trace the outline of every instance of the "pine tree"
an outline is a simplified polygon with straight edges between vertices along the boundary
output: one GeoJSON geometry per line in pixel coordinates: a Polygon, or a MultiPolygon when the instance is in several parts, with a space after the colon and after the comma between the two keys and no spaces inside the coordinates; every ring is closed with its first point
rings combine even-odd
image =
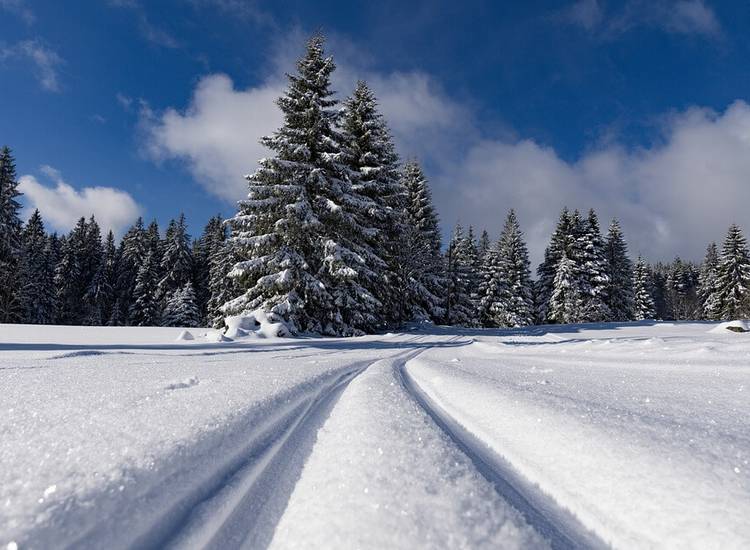
{"type": "Polygon", "coordinates": [[[78,252],[80,244],[74,233],[60,239],[60,255],[55,269],[54,282],[56,293],[57,313],[56,324],[73,325],[80,324],[82,312],[81,269],[78,252]]]}
{"type": "Polygon", "coordinates": [[[113,233],[110,229],[107,235],[98,268],[87,290],[86,301],[88,305],[88,324],[97,325],[108,324],[112,318],[116,302],[117,271],[118,267],[117,250],[113,233]]]}
{"type": "Polygon", "coordinates": [[[284,114],[284,125],[271,136],[261,141],[275,156],[260,161],[258,170],[248,178],[249,198],[240,202],[240,212],[231,220],[233,245],[239,260],[231,272],[244,293],[225,305],[224,310],[229,314],[246,312],[261,308],[285,320],[292,331],[306,331],[330,334],[357,334],[377,323],[378,300],[360,283],[374,276],[373,269],[361,244],[360,227],[352,205],[357,202],[341,161],[341,137],[336,129],[338,115],[330,88],[330,76],[335,67],[332,58],[324,56],[322,36],[314,36],[308,43],[306,53],[297,63],[297,75],[288,75],[289,87],[277,103],[284,114]]]}
{"type": "Polygon", "coordinates": [[[581,222],[576,249],[577,253],[569,258],[574,261],[580,281],[579,286],[582,296],[582,317],[576,321],[599,322],[609,320],[611,313],[607,305],[607,289],[610,283],[607,273],[607,265],[605,255],[605,244],[599,227],[598,218],[595,211],[591,209],[586,220],[581,222]]]}
{"type": "Polygon", "coordinates": [[[35,210],[27,223],[22,236],[23,249],[22,260],[20,267],[20,294],[23,307],[22,322],[36,324],[48,324],[54,322],[54,294],[53,273],[49,268],[47,256],[47,240],[41,215],[39,210],[35,210]]]}
{"type": "Polygon", "coordinates": [[[478,253],[480,265],[483,264],[486,256],[489,252],[492,246],[492,244],[488,233],[486,229],[482,231],[482,232],[478,242],[478,253]]]}
{"type": "Polygon", "coordinates": [[[502,320],[500,314],[504,298],[509,294],[507,287],[507,282],[503,276],[500,255],[501,242],[499,240],[495,245],[491,246],[484,255],[481,272],[482,280],[479,290],[480,297],[477,315],[479,324],[484,327],[495,327],[502,326],[502,320]]]}
{"type": "Polygon", "coordinates": [[[627,247],[618,221],[614,219],[610,224],[605,245],[606,272],[609,280],[606,290],[606,303],[610,312],[610,321],[625,321],[633,319],[633,283],[634,277],[632,263],[627,254],[627,247]]]}
{"type": "Polygon", "coordinates": [[[554,289],[554,281],[560,261],[564,253],[569,259],[572,255],[575,236],[574,220],[568,209],[564,208],[559,217],[558,222],[545,251],[544,258],[537,270],[538,278],[536,288],[537,321],[541,323],[552,322],[549,311],[549,305],[554,289]]]}
{"type": "Polygon", "coordinates": [[[207,306],[207,316],[208,324],[215,328],[222,328],[224,319],[222,306],[237,295],[238,291],[235,279],[228,276],[236,262],[232,241],[227,239],[222,243],[217,244],[209,259],[210,268],[209,279],[209,286],[210,296],[207,306]]]}
{"type": "MultiPolygon", "coordinates": [[[[109,321],[111,326],[118,326],[129,322],[131,305],[134,301],[133,294],[136,284],[137,275],[145,260],[146,256],[150,251],[152,258],[152,262],[156,265],[156,253],[144,227],[143,220],[139,217],[135,224],[126,232],[120,243],[118,251],[118,273],[115,308],[109,321]]],[[[157,268],[152,266],[154,277],[158,279],[157,268]]]]}
{"type": "Polygon", "coordinates": [[[395,260],[398,281],[402,286],[398,293],[403,307],[400,317],[406,320],[429,320],[433,322],[441,321],[445,315],[445,310],[443,305],[446,282],[438,218],[433,205],[429,185],[419,164],[415,161],[408,161],[402,171],[402,182],[406,192],[406,201],[404,213],[405,222],[400,237],[395,260]]]}
{"type": "Polygon", "coordinates": [[[189,327],[196,327],[200,326],[200,313],[197,306],[194,290],[191,282],[188,282],[181,288],[174,291],[167,301],[162,320],[162,326],[189,327]]]}
{"type": "Polygon", "coordinates": [[[638,321],[645,320],[654,319],[656,315],[654,300],[652,296],[652,285],[649,268],[639,255],[633,271],[633,319],[638,321]]]}
{"type": "Polygon", "coordinates": [[[567,252],[563,251],[557,267],[553,284],[553,290],[549,301],[548,312],[548,320],[558,323],[573,323],[580,322],[584,306],[583,293],[580,288],[580,279],[574,261],[568,257],[567,252]]]}
{"type": "Polygon", "coordinates": [[[531,325],[534,321],[534,316],[531,275],[530,274],[528,252],[515,211],[511,209],[508,214],[498,245],[499,275],[504,290],[495,313],[496,322],[501,326],[510,327],[518,327],[531,325]]]}
{"type": "Polygon", "coordinates": [[[446,311],[446,321],[448,325],[471,327],[477,324],[475,305],[471,296],[471,286],[474,280],[470,239],[464,234],[462,226],[457,225],[446,253],[447,276],[446,311]]]}
{"type": "Polygon", "coordinates": [[[384,321],[399,324],[403,319],[403,302],[398,290],[404,288],[405,281],[398,280],[397,261],[399,255],[400,237],[405,229],[406,220],[404,213],[406,192],[398,171],[398,157],[388,128],[380,112],[374,95],[365,82],[359,81],[352,95],[343,103],[341,136],[342,142],[342,161],[352,188],[354,201],[350,205],[356,221],[361,227],[360,253],[364,255],[374,275],[363,279],[360,283],[384,306],[384,321]]]}
{"type": "Polygon", "coordinates": [[[79,260],[81,267],[81,279],[82,299],[84,306],[81,322],[87,325],[102,325],[107,318],[102,318],[101,304],[100,300],[102,297],[101,293],[104,282],[101,278],[101,267],[103,251],[101,239],[101,232],[96,219],[92,216],[85,225],[85,234],[83,238],[83,246],[80,251],[79,260]]]}
{"type": "Polygon", "coordinates": [[[148,251],[137,273],[135,287],[132,295],[133,299],[129,308],[129,323],[134,326],[154,326],[158,325],[159,317],[159,306],[156,294],[157,290],[157,266],[152,252],[148,251]]]}
{"type": "Polygon", "coordinates": [[[700,270],[698,295],[701,306],[702,318],[708,320],[715,320],[720,318],[720,313],[718,299],[718,280],[719,258],[718,252],[716,244],[712,242],[707,248],[706,255],[700,270]]]}
{"type": "Polygon", "coordinates": [[[15,167],[15,163],[9,148],[4,146],[0,151],[0,323],[18,322],[23,314],[22,298],[20,294],[19,268],[22,254],[22,243],[21,239],[22,223],[19,217],[20,204],[17,199],[22,195],[18,190],[18,184],[15,167]]]}
{"type": "Polygon", "coordinates": [[[56,232],[48,236],[45,249],[45,280],[50,282],[48,288],[50,303],[50,310],[47,322],[49,324],[56,323],[60,313],[60,308],[58,298],[56,275],[56,270],[62,255],[61,244],[56,232]]]}
{"type": "Polygon", "coordinates": [[[747,243],[740,228],[733,223],[729,229],[723,245],[718,270],[716,300],[719,314],[722,319],[728,319],[747,318],[750,314],[750,257],[748,253],[747,243]]]}
{"type": "MultiPolygon", "coordinates": [[[[187,226],[184,214],[180,214],[179,219],[170,221],[162,246],[162,254],[160,264],[160,270],[155,275],[160,278],[157,286],[156,297],[158,301],[164,303],[172,293],[192,280],[193,270],[193,261],[190,243],[190,236],[187,231],[187,226]]],[[[158,258],[154,258],[154,263],[157,263],[158,258]]]]}
{"type": "MultiPolygon", "coordinates": [[[[205,227],[204,231],[200,238],[194,242],[192,254],[193,258],[193,272],[192,279],[195,292],[197,305],[201,314],[201,319],[207,324],[212,324],[208,319],[208,305],[211,298],[211,258],[215,251],[222,247],[227,238],[227,232],[225,223],[219,214],[211,218],[205,227]]],[[[232,298],[234,296],[224,296],[220,305],[232,298]]],[[[230,268],[225,271],[224,276],[229,272],[230,268]]]]}

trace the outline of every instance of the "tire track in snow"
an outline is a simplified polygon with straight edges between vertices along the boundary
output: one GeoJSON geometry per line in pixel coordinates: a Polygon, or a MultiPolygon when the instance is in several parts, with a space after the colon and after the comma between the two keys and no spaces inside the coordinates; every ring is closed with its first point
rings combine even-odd
{"type": "Polygon", "coordinates": [[[411,356],[397,366],[397,375],[408,394],[421,406],[437,425],[473,463],[477,469],[496,489],[500,496],[513,506],[535,530],[548,539],[553,549],[562,550],[589,548],[596,549],[609,547],[604,542],[586,528],[572,513],[560,506],[536,487],[519,476],[508,463],[495,453],[477,437],[462,426],[435,404],[408,373],[407,364],[417,356],[411,356]]]}

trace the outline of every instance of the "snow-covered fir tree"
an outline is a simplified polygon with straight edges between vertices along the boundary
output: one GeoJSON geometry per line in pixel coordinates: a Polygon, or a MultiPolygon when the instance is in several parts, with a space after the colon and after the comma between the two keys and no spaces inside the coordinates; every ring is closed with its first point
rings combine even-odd
{"type": "Polygon", "coordinates": [[[107,317],[102,317],[101,300],[105,299],[102,293],[106,291],[102,277],[101,265],[103,253],[100,228],[93,215],[86,224],[86,225],[83,249],[80,257],[83,297],[84,308],[82,314],[81,323],[88,325],[103,325],[107,317]]]}
{"type": "Polygon", "coordinates": [[[465,250],[467,257],[466,261],[469,268],[469,281],[468,285],[470,297],[473,307],[473,312],[472,316],[474,325],[478,324],[477,316],[477,312],[481,298],[480,293],[480,288],[482,281],[481,271],[482,267],[479,257],[478,243],[472,226],[470,224],[466,237],[465,250]]]}
{"type": "Polygon", "coordinates": [[[634,276],[632,262],[628,256],[626,243],[618,221],[614,219],[610,224],[606,238],[605,248],[606,272],[609,280],[606,289],[606,303],[610,312],[610,321],[625,321],[633,319],[633,282],[634,276]]]}
{"type": "Polygon", "coordinates": [[[401,236],[405,226],[404,212],[406,193],[398,172],[398,158],[389,130],[378,108],[375,96],[364,81],[359,81],[353,93],[343,104],[341,123],[342,162],[353,191],[351,197],[353,201],[349,206],[354,213],[354,219],[361,229],[361,238],[357,248],[365,257],[369,270],[363,271],[360,282],[385,308],[380,320],[398,324],[401,320],[403,308],[403,297],[398,290],[404,288],[404,281],[398,281],[397,262],[401,236]]]}
{"type": "Polygon", "coordinates": [[[405,208],[405,223],[397,252],[398,281],[403,281],[406,290],[400,293],[404,298],[404,319],[441,321],[445,318],[444,297],[446,282],[438,217],[434,207],[428,182],[418,162],[412,159],[405,164],[402,173],[402,180],[407,196],[405,208]]]}
{"type": "Polygon", "coordinates": [[[21,234],[22,230],[22,223],[19,217],[20,204],[17,199],[21,196],[18,186],[14,159],[8,147],[3,147],[0,151],[0,322],[18,322],[23,314],[23,306],[20,293],[20,283],[19,279],[22,250],[21,234]]]}
{"type": "Polygon", "coordinates": [[[196,298],[193,287],[190,281],[182,287],[174,291],[169,298],[163,313],[162,322],[162,326],[191,327],[196,327],[200,326],[200,313],[196,302],[196,298]]]}
{"type": "Polygon", "coordinates": [[[532,288],[528,252],[515,211],[510,209],[499,240],[497,253],[499,261],[499,279],[503,282],[502,287],[501,299],[495,309],[495,318],[498,325],[506,327],[519,327],[533,324],[534,318],[532,288]]]}
{"type": "Polygon", "coordinates": [[[159,301],[157,295],[157,266],[152,252],[148,251],[141,265],[138,270],[135,287],[133,291],[132,298],[129,308],[129,324],[136,326],[155,326],[159,324],[160,316],[160,312],[159,301]]]}
{"type": "Polygon", "coordinates": [[[478,246],[477,244],[479,260],[480,265],[483,265],[485,258],[486,254],[491,250],[492,244],[489,234],[485,228],[482,232],[478,241],[478,246]]]}
{"type": "Polygon", "coordinates": [[[26,225],[22,234],[23,252],[20,267],[20,293],[23,309],[22,321],[26,323],[37,324],[50,324],[54,322],[55,312],[54,271],[49,263],[47,255],[47,247],[48,241],[41,215],[38,209],[33,212],[26,225]]]}
{"type": "MultiPolygon", "coordinates": [[[[611,313],[607,305],[607,292],[610,282],[607,273],[607,263],[605,255],[605,243],[600,230],[598,219],[595,211],[591,209],[586,220],[579,221],[581,228],[577,233],[576,252],[570,259],[574,262],[579,278],[579,289],[581,290],[582,308],[581,316],[577,322],[599,322],[609,320],[611,313]]],[[[578,214],[576,210],[574,217],[578,214]]]]}
{"type": "Polygon", "coordinates": [[[698,296],[703,320],[715,320],[720,318],[720,312],[718,300],[718,280],[719,258],[718,251],[716,243],[712,242],[707,248],[706,254],[700,269],[698,296]]]}
{"type": "Polygon", "coordinates": [[[480,299],[477,309],[477,316],[479,324],[484,327],[496,327],[501,326],[502,322],[499,314],[504,300],[508,293],[507,288],[507,282],[503,276],[500,255],[500,240],[485,252],[483,259],[481,271],[481,282],[479,288],[480,299]]]}
{"type": "Polygon", "coordinates": [[[477,311],[471,295],[472,285],[476,279],[473,272],[471,245],[469,237],[464,233],[463,229],[459,223],[454,231],[446,253],[446,270],[447,280],[446,303],[445,309],[446,313],[446,323],[450,325],[470,327],[478,325],[477,316],[477,311]]]}
{"type": "Polygon", "coordinates": [[[580,322],[584,306],[584,293],[579,286],[581,281],[575,262],[568,255],[564,249],[558,264],[553,282],[553,288],[548,307],[547,314],[549,321],[557,323],[573,323],[580,322]]]}
{"type": "MultiPolygon", "coordinates": [[[[164,303],[173,292],[192,281],[193,271],[193,262],[191,249],[190,236],[187,231],[187,225],[184,214],[180,214],[178,220],[171,220],[166,231],[165,238],[162,244],[162,254],[160,262],[160,270],[156,296],[159,301],[164,303]]],[[[157,258],[154,258],[156,264],[157,258]]]]}
{"type": "Polygon", "coordinates": [[[112,317],[116,301],[117,271],[117,250],[113,233],[110,229],[107,235],[98,268],[88,288],[86,296],[89,319],[87,324],[103,325],[108,324],[112,317]]]}
{"type": "Polygon", "coordinates": [[[231,221],[233,246],[239,260],[231,273],[244,293],[225,305],[225,313],[241,313],[261,308],[285,320],[292,331],[309,331],[330,334],[356,334],[378,324],[379,302],[360,282],[375,276],[361,239],[364,229],[357,223],[356,206],[358,195],[352,189],[341,161],[341,137],[336,128],[338,113],[330,84],[331,74],[335,67],[332,58],[324,56],[322,36],[316,35],[308,42],[305,55],[297,62],[297,75],[288,75],[289,86],[277,103],[284,115],[284,124],[273,135],[263,138],[262,142],[275,156],[260,161],[258,170],[248,178],[249,197],[240,203],[240,211],[231,221]]]}
{"type": "MultiPolygon", "coordinates": [[[[211,298],[211,256],[218,249],[222,247],[227,237],[227,229],[223,219],[219,214],[209,219],[200,238],[193,243],[192,255],[193,259],[193,270],[192,279],[196,297],[196,301],[204,324],[210,324],[208,320],[208,304],[211,298]]],[[[220,305],[232,298],[234,296],[224,296],[220,305]]],[[[228,274],[232,267],[228,267],[224,274],[228,274]]]]}
{"type": "Polygon", "coordinates": [[[645,320],[654,319],[656,315],[654,300],[652,296],[652,282],[649,267],[639,255],[633,270],[633,320],[645,320]]]}
{"type": "Polygon", "coordinates": [[[60,238],[60,256],[55,268],[54,282],[55,286],[57,309],[56,324],[62,324],[73,325],[78,323],[80,317],[82,293],[80,291],[80,267],[76,250],[78,243],[74,241],[69,236],[60,238]]]}
{"type": "Polygon", "coordinates": [[[568,209],[564,208],[561,213],[549,244],[545,250],[544,258],[537,270],[538,277],[536,287],[537,321],[541,323],[550,322],[551,318],[549,314],[549,303],[554,290],[554,281],[561,258],[565,254],[570,261],[575,240],[575,230],[572,216],[568,209]]]}
{"type": "MultiPolygon", "coordinates": [[[[147,253],[151,252],[153,264],[156,252],[151,249],[142,218],[139,217],[134,225],[130,227],[121,240],[118,251],[118,276],[116,296],[116,305],[109,324],[114,326],[129,324],[130,314],[130,307],[133,302],[133,294],[138,273],[145,260],[147,253]]],[[[154,277],[158,277],[157,266],[152,266],[154,277]]],[[[157,278],[154,284],[158,282],[157,278]]]]}
{"type": "Polygon", "coordinates": [[[723,244],[718,269],[716,297],[717,309],[721,318],[727,320],[750,317],[750,257],[748,253],[747,242],[738,225],[732,224],[729,228],[723,244]]]}
{"type": "Polygon", "coordinates": [[[216,245],[209,258],[209,286],[210,296],[207,306],[207,320],[209,325],[215,328],[222,328],[224,320],[222,306],[238,294],[236,280],[228,276],[236,262],[235,255],[233,251],[233,244],[231,240],[226,240],[216,245]]]}

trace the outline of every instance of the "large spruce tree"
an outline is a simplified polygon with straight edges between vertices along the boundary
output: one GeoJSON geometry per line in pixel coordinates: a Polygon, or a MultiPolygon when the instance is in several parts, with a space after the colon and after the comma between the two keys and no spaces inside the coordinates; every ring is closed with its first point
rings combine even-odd
{"type": "Polygon", "coordinates": [[[367,229],[359,225],[357,193],[353,191],[341,158],[341,137],[336,127],[339,113],[329,84],[334,67],[333,59],[324,55],[322,36],[316,35],[308,42],[305,55],[297,62],[297,74],[288,76],[289,86],[277,103],[284,115],[284,124],[273,135],[263,138],[261,142],[275,154],[261,161],[258,170],[248,178],[249,194],[232,221],[234,249],[239,259],[231,273],[244,293],[226,304],[226,313],[241,313],[261,308],[285,320],[292,331],[311,331],[329,334],[357,334],[378,324],[380,303],[362,283],[377,276],[362,235],[367,229]]]}
{"type": "Polygon", "coordinates": [[[746,240],[739,226],[732,224],[728,230],[722,249],[718,270],[716,298],[718,311],[721,318],[729,320],[733,319],[750,317],[750,258],[746,240]]]}
{"type": "Polygon", "coordinates": [[[605,249],[606,271],[608,278],[606,290],[606,301],[610,314],[610,321],[625,321],[633,319],[633,280],[634,276],[632,263],[628,256],[626,243],[618,221],[614,219],[610,224],[606,238],[605,249]]]}
{"type": "Polygon", "coordinates": [[[17,199],[21,196],[18,186],[14,159],[8,147],[3,147],[0,151],[0,322],[18,322],[23,314],[23,307],[20,290],[21,285],[19,280],[22,251],[22,242],[21,237],[22,223],[19,217],[20,204],[17,199]]]}
{"type": "Polygon", "coordinates": [[[402,181],[406,191],[405,222],[397,250],[398,280],[404,286],[399,294],[404,305],[402,316],[403,320],[429,320],[435,323],[445,318],[444,297],[446,286],[445,267],[443,260],[439,223],[428,182],[419,164],[414,160],[405,163],[402,173],[402,181]]]}
{"type": "Polygon", "coordinates": [[[403,288],[404,281],[398,281],[397,260],[399,254],[400,238],[404,231],[406,222],[404,212],[406,192],[398,173],[398,158],[390,133],[378,108],[375,96],[364,81],[359,81],[352,95],[344,102],[341,122],[342,162],[353,191],[351,197],[355,200],[349,207],[355,213],[354,218],[361,232],[361,238],[357,248],[365,257],[371,269],[362,272],[361,283],[385,308],[378,322],[401,323],[403,301],[397,289],[403,288]]]}
{"type": "Polygon", "coordinates": [[[531,275],[530,274],[528,251],[523,236],[515,211],[510,209],[498,243],[499,271],[499,278],[504,282],[502,297],[496,309],[496,320],[500,326],[511,327],[519,327],[533,324],[534,318],[531,275]]]}
{"type": "Polygon", "coordinates": [[[648,266],[639,255],[633,271],[633,319],[639,321],[653,319],[656,317],[656,310],[652,292],[652,284],[650,271],[648,266]]]}

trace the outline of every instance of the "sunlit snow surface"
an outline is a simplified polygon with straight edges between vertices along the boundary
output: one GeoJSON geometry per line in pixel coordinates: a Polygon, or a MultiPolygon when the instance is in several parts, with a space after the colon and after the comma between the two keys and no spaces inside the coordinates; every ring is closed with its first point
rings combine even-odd
{"type": "Polygon", "coordinates": [[[513,331],[441,329],[349,339],[280,339],[216,342],[191,328],[194,340],[177,340],[182,329],[0,326],[0,548],[243,547],[413,548],[418,547],[563,547],[577,544],[623,548],[750,548],[750,334],[718,330],[710,322],[538,327],[513,331]]]}

